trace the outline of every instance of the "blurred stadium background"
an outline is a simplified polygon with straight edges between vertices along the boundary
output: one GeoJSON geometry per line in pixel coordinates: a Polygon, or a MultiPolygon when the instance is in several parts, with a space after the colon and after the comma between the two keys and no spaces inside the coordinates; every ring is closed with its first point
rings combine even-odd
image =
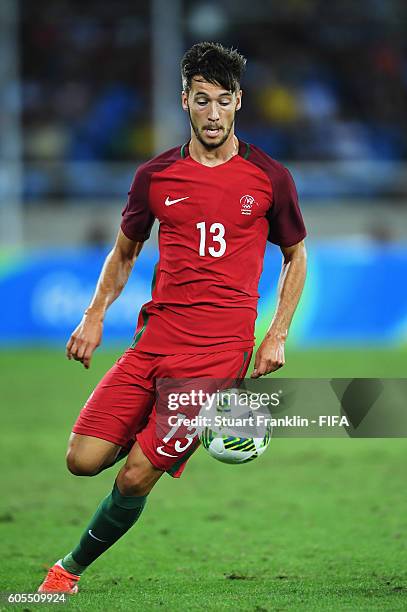
{"type": "MultiPolygon", "coordinates": [[[[71,477],[64,467],[65,442],[81,405],[113,360],[130,343],[140,305],[149,298],[152,269],[157,257],[156,232],[145,246],[125,292],[108,313],[103,344],[89,371],[64,359],[65,341],[80,319],[119,224],[121,211],[136,167],[147,158],[188,138],[188,124],[179,106],[180,80],[178,62],[185,49],[199,40],[215,40],[237,48],[248,57],[242,110],[238,114],[237,135],[258,145],[288,166],[295,177],[308,230],[309,276],[290,337],[287,364],[277,375],[299,377],[406,377],[407,358],[407,50],[405,35],[407,4],[402,0],[286,0],[279,2],[268,0],[114,0],[0,0],[0,397],[2,402],[0,537],[3,552],[2,587],[30,593],[41,582],[46,567],[74,545],[84,522],[111,487],[112,469],[90,480],[71,477]]],[[[262,459],[237,469],[215,462],[199,450],[180,482],[165,477],[153,493],[140,527],[100,559],[84,578],[82,595],[70,605],[81,610],[129,610],[169,610],[406,610],[405,440],[276,440],[262,459]]],[[[273,310],[280,255],[277,248],[268,249],[261,284],[257,338],[261,338],[273,310]]]]}
{"type": "MultiPolygon", "coordinates": [[[[189,127],[179,105],[180,80],[178,64],[184,50],[196,41],[209,39],[239,48],[249,59],[244,83],[244,104],[237,121],[237,135],[258,145],[292,169],[309,231],[310,272],[306,289],[290,340],[293,350],[371,347],[402,350],[407,338],[407,60],[404,32],[407,8],[403,0],[363,0],[337,4],[311,0],[287,0],[283,3],[252,0],[249,7],[244,1],[171,0],[100,2],[3,0],[0,4],[0,96],[2,112],[0,126],[0,234],[1,238],[0,295],[3,313],[0,322],[1,347],[53,344],[62,347],[88,302],[104,257],[116,233],[127,192],[136,166],[162,149],[186,141],[189,127]]],[[[112,308],[107,319],[105,341],[126,346],[132,334],[139,306],[149,297],[151,272],[156,258],[156,233],[145,248],[123,297],[112,308]]],[[[275,281],[281,260],[277,249],[269,249],[261,283],[258,337],[270,318],[273,306],[275,281]]]]}

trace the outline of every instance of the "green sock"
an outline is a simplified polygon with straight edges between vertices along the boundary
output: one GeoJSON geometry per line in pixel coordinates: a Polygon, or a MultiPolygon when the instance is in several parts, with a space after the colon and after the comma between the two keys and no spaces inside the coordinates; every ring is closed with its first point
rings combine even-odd
{"type": "Polygon", "coordinates": [[[146,502],[146,496],[135,497],[122,495],[115,483],[111,494],[104,499],[99,506],[82,536],[79,543],[72,552],[62,559],[62,565],[67,571],[79,575],[96,559],[102,554],[130,529],[140,516],[146,502]]]}
{"type": "Polygon", "coordinates": [[[64,569],[71,573],[79,576],[85,571],[86,567],[87,566],[82,566],[77,563],[76,562],[73,558],[71,553],[70,553],[64,557],[60,562],[60,563],[64,569]]]}

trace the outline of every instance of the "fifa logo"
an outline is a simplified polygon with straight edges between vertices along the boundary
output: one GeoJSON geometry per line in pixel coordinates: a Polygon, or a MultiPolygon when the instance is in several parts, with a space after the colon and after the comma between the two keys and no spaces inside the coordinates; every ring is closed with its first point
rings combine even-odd
{"type": "Polygon", "coordinates": [[[256,203],[254,197],[250,195],[245,195],[240,198],[241,210],[241,214],[244,215],[251,215],[252,211],[252,205],[256,203]]]}

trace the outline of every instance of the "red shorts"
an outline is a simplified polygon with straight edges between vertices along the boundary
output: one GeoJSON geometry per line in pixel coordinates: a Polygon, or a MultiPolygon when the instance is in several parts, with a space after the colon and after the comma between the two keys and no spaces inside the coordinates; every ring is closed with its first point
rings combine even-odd
{"type": "Polygon", "coordinates": [[[159,355],[148,353],[135,349],[128,349],[105,375],[92,393],[81,411],[72,431],[75,433],[100,438],[121,446],[126,446],[136,439],[146,456],[155,467],[169,473],[176,478],[180,476],[189,457],[200,444],[197,436],[189,435],[183,438],[184,443],[180,443],[180,438],[171,437],[157,425],[157,407],[156,403],[157,379],[230,379],[232,387],[236,378],[243,378],[247,371],[253,349],[243,349],[213,353],[195,354],[159,355]]]}

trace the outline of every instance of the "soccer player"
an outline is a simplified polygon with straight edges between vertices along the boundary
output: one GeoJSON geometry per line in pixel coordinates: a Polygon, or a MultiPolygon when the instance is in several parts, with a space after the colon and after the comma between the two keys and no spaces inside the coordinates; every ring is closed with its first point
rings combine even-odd
{"type": "Polygon", "coordinates": [[[235,134],[235,116],[242,103],[241,77],[247,60],[237,52],[214,43],[198,43],[185,53],[181,65],[183,87],[182,106],[189,116],[191,135],[189,142],[166,151],[138,168],[129,192],[116,242],[105,262],[91,303],[67,344],[67,357],[81,362],[88,369],[93,353],[101,341],[104,316],[109,306],[120,294],[155,220],[159,221],[159,258],[152,285],[152,299],[141,308],[133,343],[99,383],[80,413],[70,438],[67,454],[68,469],[77,476],[94,476],[128,454],[125,464],[119,471],[110,494],[101,502],[75,547],[51,567],[39,591],[77,593],[79,577],[102,554],[127,532],[140,517],[150,491],[165,472],[174,477],[180,476],[188,459],[199,444],[197,436],[187,436],[182,440],[160,434],[155,403],[156,380],[161,379],[219,378],[234,379],[246,375],[254,344],[254,325],[257,314],[258,284],[267,240],[279,246],[283,256],[276,311],[267,333],[256,354],[253,379],[284,366],[284,348],[288,330],[304,284],[306,257],[303,240],[306,234],[293,181],[287,169],[255,146],[239,140],[235,134]]]}

